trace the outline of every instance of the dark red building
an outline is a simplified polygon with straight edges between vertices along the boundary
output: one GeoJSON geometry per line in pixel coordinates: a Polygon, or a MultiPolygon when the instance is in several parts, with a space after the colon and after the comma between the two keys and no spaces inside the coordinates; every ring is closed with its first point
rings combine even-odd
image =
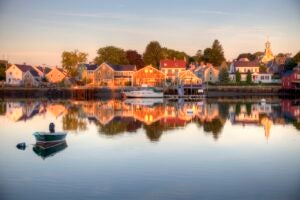
{"type": "Polygon", "coordinates": [[[298,66],[294,68],[294,69],[283,74],[282,79],[282,88],[285,89],[300,89],[300,67],[298,64],[298,66]]]}

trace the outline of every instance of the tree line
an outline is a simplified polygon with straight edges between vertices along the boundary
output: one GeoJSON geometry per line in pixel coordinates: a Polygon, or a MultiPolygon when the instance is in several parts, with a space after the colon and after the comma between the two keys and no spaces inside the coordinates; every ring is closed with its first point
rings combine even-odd
{"type": "MultiPolygon", "coordinates": [[[[97,50],[97,55],[92,62],[99,65],[104,62],[107,62],[113,64],[120,64],[124,65],[128,64],[132,65],[136,65],[138,70],[146,65],[151,65],[157,68],[159,67],[160,61],[162,59],[176,59],[185,60],[190,63],[191,62],[205,62],[213,64],[215,66],[220,66],[225,59],[223,48],[221,44],[218,40],[215,40],[211,47],[206,48],[202,54],[202,50],[198,50],[194,56],[191,56],[186,53],[185,52],[167,48],[168,47],[162,47],[158,41],[152,41],[147,45],[143,54],[139,54],[136,50],[125,50],[121,48],[113,46],[108,46],[102,47],[97,50]]],[[[68,72],[70,76],[75,76],[78,70],[77,69],[78,65],[81,63],[87,62],[87,53],[76,50],[72,51],[64,51],[62,54],[62,65],[64,69],[68,72]]]]}

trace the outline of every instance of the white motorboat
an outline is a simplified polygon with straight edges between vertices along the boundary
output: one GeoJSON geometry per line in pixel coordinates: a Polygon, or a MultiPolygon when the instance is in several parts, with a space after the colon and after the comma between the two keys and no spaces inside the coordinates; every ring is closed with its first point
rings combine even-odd
{"type": "Polygon", "coordinates": [[[141,89],[130,91],[126,91],[122,93],[124,97],[131,98],[163,98],[164,94],[163,95],[163,91],[157,90],[156,88],[150,87],[142,87],[141,89]]]}

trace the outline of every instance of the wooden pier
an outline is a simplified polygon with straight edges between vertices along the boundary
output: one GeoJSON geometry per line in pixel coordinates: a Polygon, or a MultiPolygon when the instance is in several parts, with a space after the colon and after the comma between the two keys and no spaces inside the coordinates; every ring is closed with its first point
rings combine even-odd
{"type": "Polygon", "coordinates": [[[206,96],[204,94],[200,95],[171,95],[167,94],[169,95],[164,95],[164,98],[171,101],[173,100],[173,101],[175,100],[182,99],[190,101],[196,101],[204,99],[206,96]]]}

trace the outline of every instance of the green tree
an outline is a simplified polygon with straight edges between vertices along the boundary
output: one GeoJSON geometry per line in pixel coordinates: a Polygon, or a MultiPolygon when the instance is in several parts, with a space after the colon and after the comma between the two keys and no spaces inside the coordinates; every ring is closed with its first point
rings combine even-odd
{"type": "Polygon", "coordinates": [[[229,76],[228,70],[224,67],[220,69],[219,76],[219,80],[221,83],[225,83],[225,84],[229,82],[230,81],[229,76]]]}
{"type": "Polygon", "coordinates": [[[0,69],[0,80],[5,80],[5,76],[6,72],[5,74],[6,68],[1,66],[0,69]]]}
{"type": "Polygon", "coordinates": [[[259,66],[259,72],[264,73],[266,73],[268,70],[267,66],[265,66],[265,65],[261,63],[259,66]]]}
{"type": "Polygon", "coordinates": [[[241,75],[239,71],[238,70],[235,74],[235,77],[236,83],[241,83],[241,75]]]}
{"type": "Polygon", "coordinates": [[[165,47],[163,49],[162,47],[162,52],[163,58],[168,59],[176,59],[181,60],[189,58],[189,56],[184,52],[179,51],[171,49],[169,49],[165,47]]]}
{"type": "Polygon", "coordinates": [[[129,63],[127,58],[126,56],[126,52],[122,49],[117,47],[111,46],[107,46],[105,47],[99,48],[97,52],[98,55],[97,56],[94,60],[95,63],[99,65],[103,63],[103,62],[107,62],[111,64],[127,64],[129,63]]]}
{"type": "Polygon", "coordinates": [[[296,54],[295,55],[293,58],[294,62],[299,63],[300,61],[300,51],[296,54]]]}
{"type": "Polygon", "coordinates": [[[240,103],[237,103],[235,109],[235,115],[238,115],[236,116],[240,115],[241,111],[241,107],[240,103]]]}
{"type": "Polygon", "coordinates": [[[251,84],[252,82],[252,75],[250,71],[248,70],[246,78],[246,82],[247,84],[251,84]]]}
{"type": "Polygon", "coordinates": [[[144,62],[141,55],[136,51],[134,50],[127,50],[126,52],[126,56],[128,61],[130,65],[134,65],[138,68],[136,69],[140,69],[144,66],[144,62]]]}
{"type": "Polygon", "coordinates": [[[246,111],[248,116],[250,116],[252,112],[252,104],[250,103],[246,103],[246,111]]]}
{"type": "Polygon", "coordinates": [[[62,66],[67,72],[69,76],[73,77],[77,76],[78,70],[78,65],[81,63],[86,62],[88,53],[80,52],[77,50],[73,50],[75,51],[64,51],[62,54],[62,66]]]}
{"type": "Polygon", "coordinates": [[[252,61],[256,59],[256,56],[254,54],[248,53],[243,53],[239,55],[237,59],[238,60],[242,58],[246,58],[250,61],[252,61]]]}
{"type": "Polygon", "coordinates": [[[203,60],[212,64],[215,66],[220,66],[223,61],[225,61],[224,53],[223,48],[219,41],[217,40],[216,39],[213,43],[211,48],[206,48],[204,51],[203,60]]]}
{"type": "Polygon", "coordinates": [[[160,43],[156,41],[151,41],[147,46],[143,55],[143,57],[145,64],[150,65],[152,65],[154,67],[159,68],[159,65],[160,61],[163,57],[163,53],[160,43]]]}

